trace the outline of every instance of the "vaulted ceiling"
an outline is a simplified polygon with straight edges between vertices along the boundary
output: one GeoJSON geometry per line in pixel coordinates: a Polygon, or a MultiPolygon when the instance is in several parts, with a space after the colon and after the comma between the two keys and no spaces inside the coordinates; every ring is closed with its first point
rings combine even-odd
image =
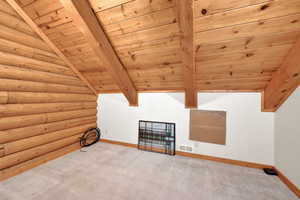
{"type": "Polygon", "coordinates": [[[262,92],[264,97],[263,106],[267,112],[276,110],[280,105],[300,83],[300,39],[300,0],[159,0],[6,0],[11,4],[18,3],[14,7],[25,15],[35,23],[44,35],[57,49],[56,53],[61,53],[66,65],[71,65],[80,76],[96,93],[109,93],[122,92],[127,98],[131,105],[137,105],[137,93],[151,91],[186,91],[186,107],[197,107],[197,91],[213,91],[262,92]]]}

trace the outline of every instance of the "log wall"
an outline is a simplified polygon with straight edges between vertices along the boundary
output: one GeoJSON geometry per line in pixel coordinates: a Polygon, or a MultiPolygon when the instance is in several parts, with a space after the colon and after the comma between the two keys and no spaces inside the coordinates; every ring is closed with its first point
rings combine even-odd
{"type": "Polygon", "coordinates": [[[47,161],[56,158],[79,148],[79,138],[87,128],[96,126],[96,97],[93,93],[53,51],[36,34],[6,2],[5,0],[0,0],[0,181],[22,172],[47,161]]]}

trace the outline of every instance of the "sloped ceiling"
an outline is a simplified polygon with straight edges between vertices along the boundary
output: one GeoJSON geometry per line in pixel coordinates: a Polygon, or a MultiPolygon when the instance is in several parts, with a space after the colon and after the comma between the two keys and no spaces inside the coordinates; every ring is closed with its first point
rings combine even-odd
{"type": "MultiPolygon", "coordinates": [[[[194,74],[196,91],[263,91],[270,82],[273,76],[279,69],[285,58],[300,36],[300,0],[230,0],[226,1],[220,0],[194,0],[194,44],[196,69],[194,74]]],[[[113,47],[138,92],[147,91],[185,91],[184,81],[181,43],[182,35],[178,21],[178,8],[175,0],[89,0],[90,4],[113,47]]],[[[108,66],[96,55],[78,26],[70,16],[59,0],[17,0],[23,9],[84,76],[99,93],[109,93],[120,92],[120,88],[107,70],[108,66]]]]}

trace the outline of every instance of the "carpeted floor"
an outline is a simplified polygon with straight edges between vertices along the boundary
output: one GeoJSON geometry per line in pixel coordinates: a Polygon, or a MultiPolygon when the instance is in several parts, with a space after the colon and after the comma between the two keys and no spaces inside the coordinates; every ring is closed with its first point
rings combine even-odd
{"type": "Polygon", "coordinates": [[[297,197],[276,177],[266,175],[260,170],[195,159],[176,156],[170,156],[154,153],[139,151],[135,149],[109,144],[99,143],[89,148],[84,152],[77,151],[28,171],[22,174],[0,183],[0,200],[7,200],[115,200],[297,200],[297,197]]]}

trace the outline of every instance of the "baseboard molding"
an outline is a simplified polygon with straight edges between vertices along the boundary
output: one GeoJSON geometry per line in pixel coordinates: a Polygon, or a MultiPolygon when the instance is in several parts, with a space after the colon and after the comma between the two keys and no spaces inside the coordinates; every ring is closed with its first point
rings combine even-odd
{"type": "MultiPolygon", "coordinates": [[[[180,151],[176,151],[176,155],[187,157],[195,158],[204,160],[208,160],[218,162],[234,165],[242,166],[245,167],[261,169],[264,168],[273,168],[273,166],[269,165],[262,164],[256,163],[247,162],[243,161],[234,160],[223,158],[216,157],[204,155],[191,153],[187,152],[180,151]]],[[[105,139],[101,139],[101,143],[102,142],[113,144],[120,145],[133,148],[137,148],[137,144],[126,143],[124,142],[116,141],[105,139]]]]}
{"type": "Polygon", "coordinates": [[[194,158],[205,160],[213,161],[222,163],[234,165],[246,167],[259,169],[268,168],[273,168],[273,166],[269,165],[262,164],[249,162],[243,161],[235,160],[224,158],[217,157],[204,155],[191,153],[188,152],[176,151],[176,155],[177,155],[194,158]]]}
{"type": "MultiPolygon", "coordinates": [[[[229,159],[216,157],[198,154],[190,153],[188,152],[176,151],[176,155],[193,158],[218,162],[228,164],[240,166],[245,167],[260,169],[267,168],[271,168],[275,169],[278,173],[278,178],[299,198],[300,198],[300,192],[298,188],[285,176],[277,169],[273,166],[269,165],[242,161],[229,159]]],[[[123,142],[104,139],[100,141],[103,142],[113,144],[120,145],[132,148],[137,148],[136,144],[127,143],[123,142]]]]}
{"type": "Polygon", "coordinates": [[[101,139],[100,142],[102,142],[112,144],[124,146],[133,148],[137,148],[137,144],[128,143],[124,142],[122,142],[111,140],[105,139],[101,139]]]}
{"type": "Polygon", "coordinates": [[[300,200],[300,189],[294,184],[282,173],[275,167],[274,168],[278,174],[279,179],[297,196],[300,200]]]}

